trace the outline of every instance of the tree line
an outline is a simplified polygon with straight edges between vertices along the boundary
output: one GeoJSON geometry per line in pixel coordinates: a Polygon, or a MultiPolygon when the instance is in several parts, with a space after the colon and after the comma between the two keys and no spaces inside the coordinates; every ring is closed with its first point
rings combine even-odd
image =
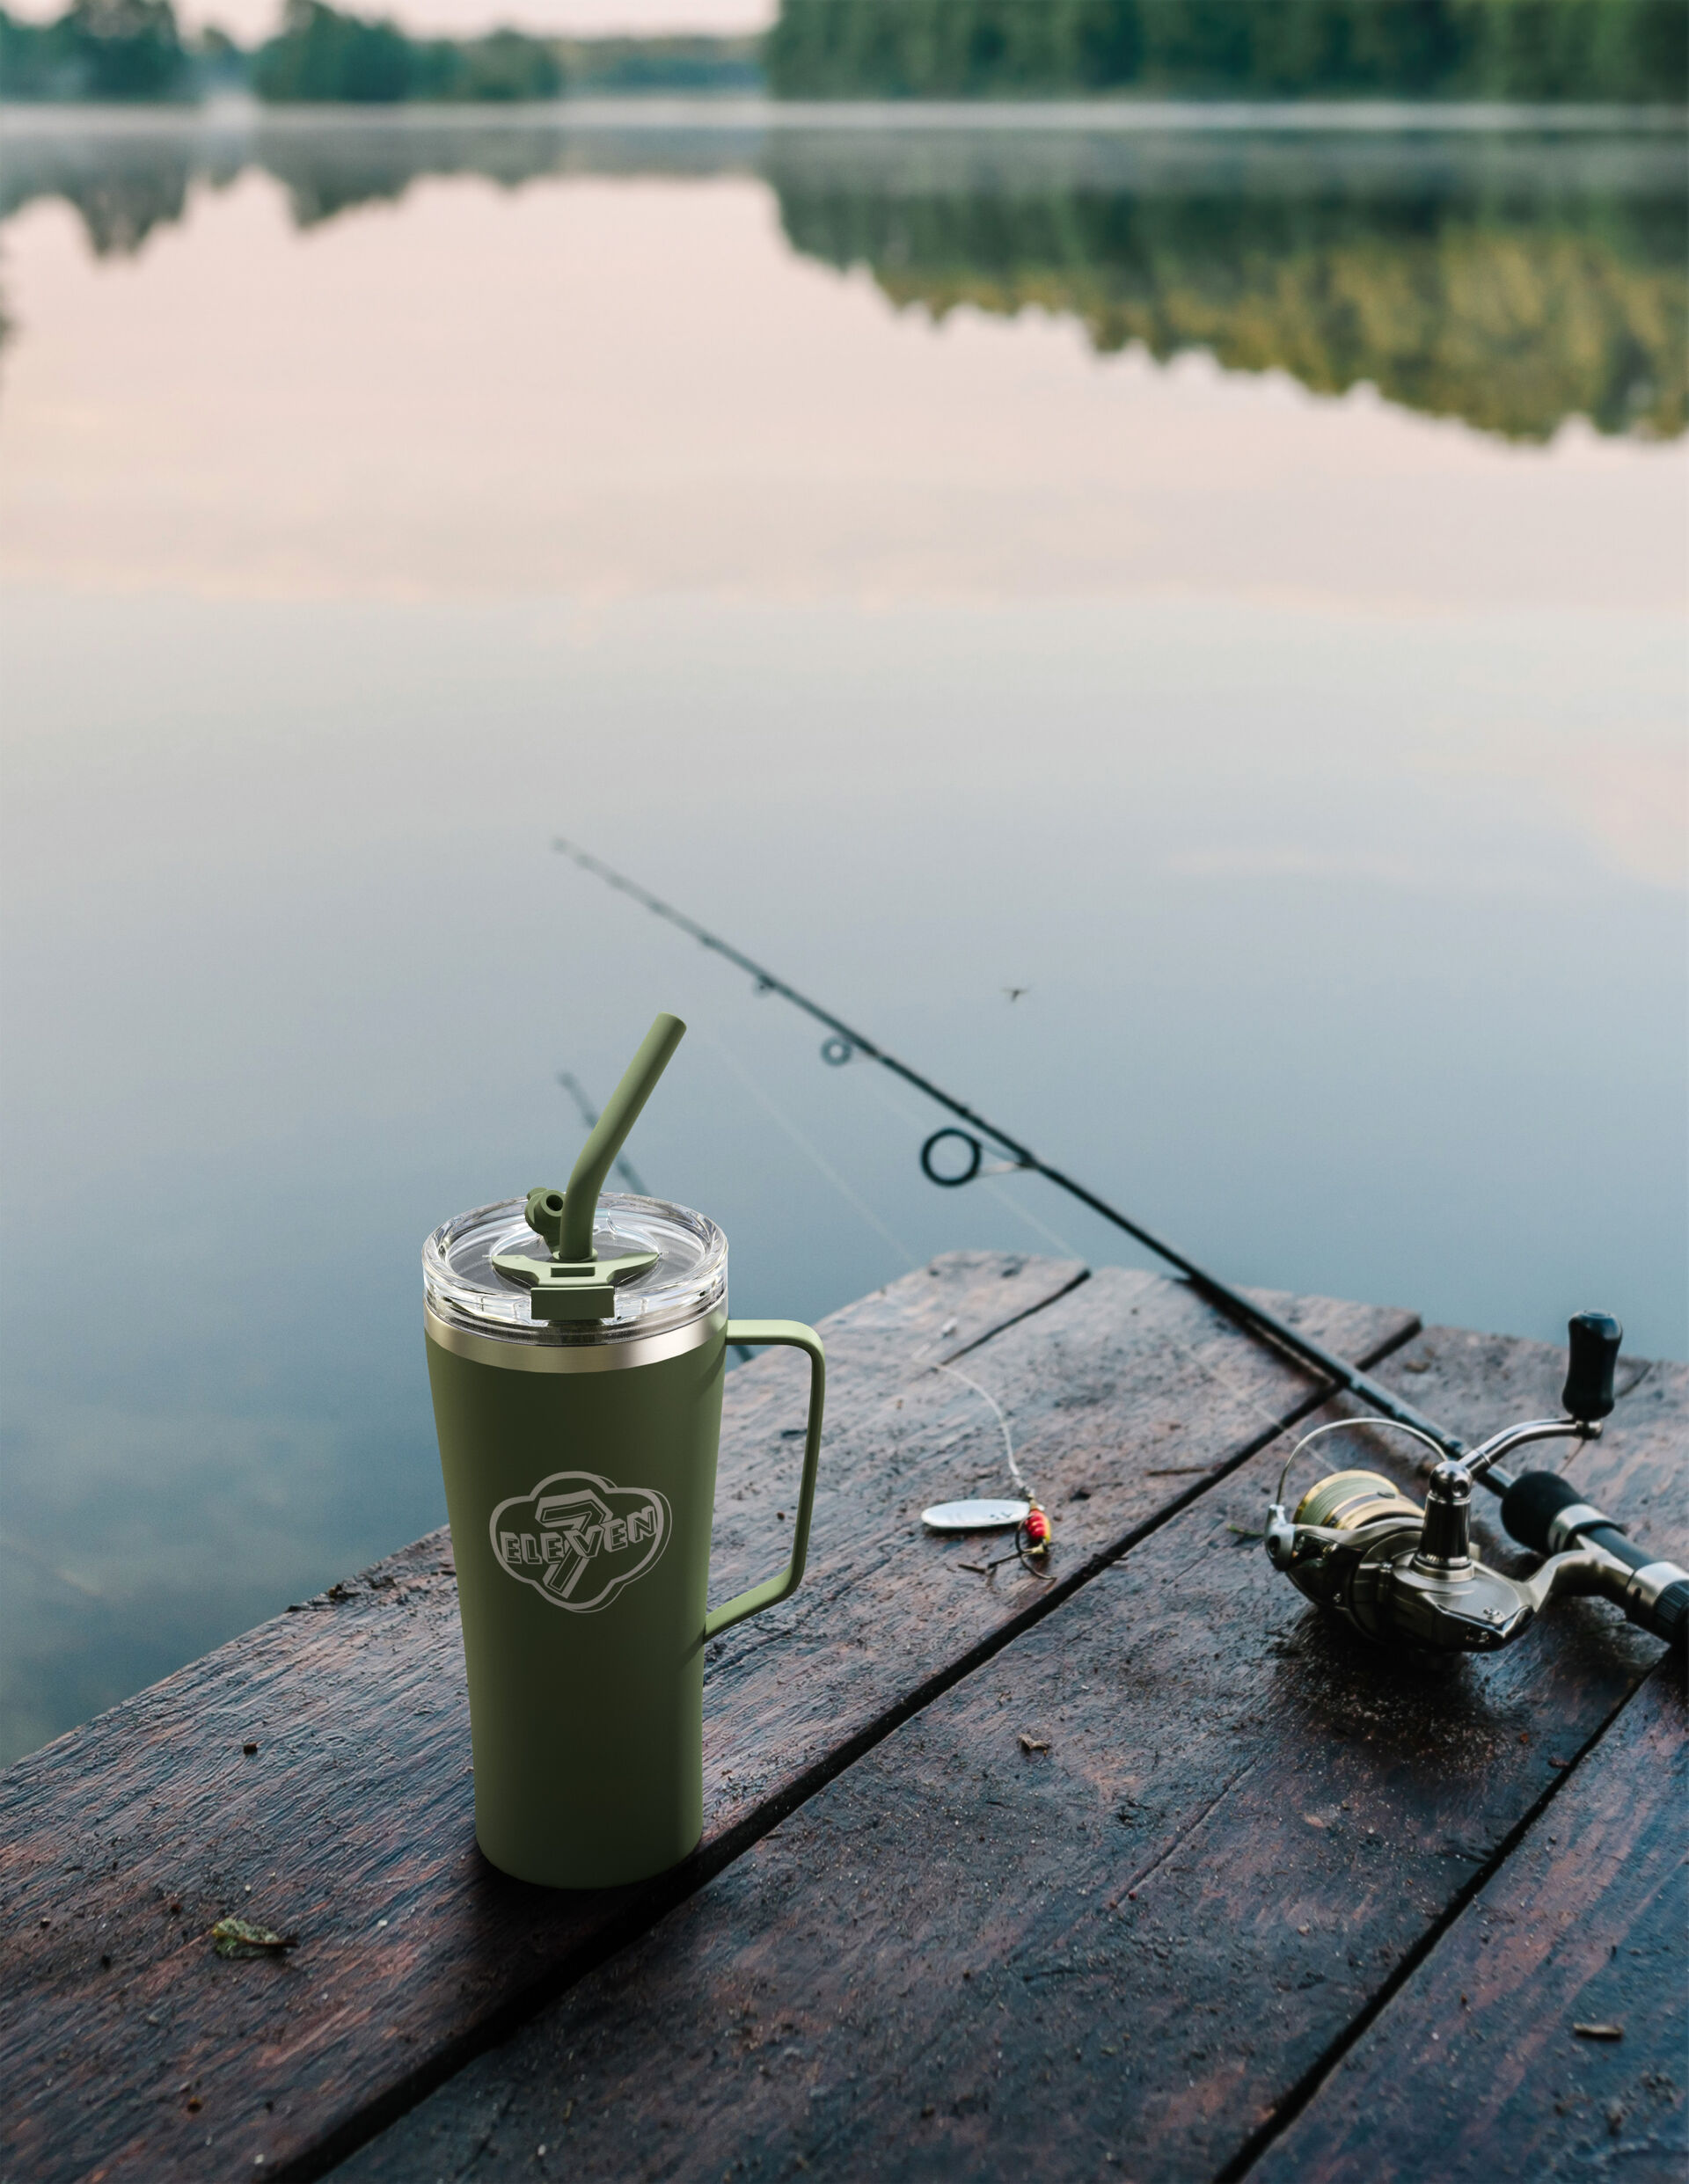
{"type": "Polygon", "coordinates": [[[183,38],[171,0],[75,0],[63,16],[45,25],[21,21],[0,6],[0,98],[37,101],[191,101],[219,87],[249,89],[267,103],[543,102],[569,92],[760,89],[763,79],[755,39],[697,37],[544,39],[504,27],[468,40],[412,39],[390,18],[362,17],[318,0],[287,0],[278,35],[246,53],[215,29],[189,44],[183,38]]]}
{"type": "Polygon", "coordinates": [[[554,99],[565,80],[555,53],[548,42],[508,29],[470,40],[411,40],[389,19],[370,20],[338,11],[322,0],[287,0],[282,32],[253,55],[250,81],[254,92],[266,101],[388,104],[411,100],[519,100],[554,99]]]}
{"type": "Polygon", "coordinates": [[[0,96],[18,100],[165,100],[194,95],[195,62],[183,44],[171,0],[75,0],[63,16],[46,25],[20,21],[0,7],[0,96]]]}
{"type": "Polygon", "coordinates": [[[961,99],[1144,93],[1197,97],[1376,96],[1679,104],[1689,89],[1689,10],[1681,0],[785,0],[764,46],[764,62],[774,93],[792,99],[889,98],[961,99]]]}
{"type": "Polygon", "coordinates": [[[694,37],[569,39],[537,37],[506,27],[468,40],[412,40],[390,19],[367,19],[336,9],[323,0],[286,0],[282,33],[253,55],[250,85],[260,99],[272,102],[348,102],[352,103],[544,101],[570,91],[595,93],[760,88],[762,78],[754,40],[694,37]]]}
{"type": "Polygon", "coordinates": [[[567,91],[767,88],[787,99],[1076,97],[1122,94],[1277,99],[1303,96],[1479,99],[1634,104],[1683,101],[1689,91],[1689,8],[1685,0],[785,0],[766,39],[553,39],[503,28],[469,40],[413,39],[389,18],[366,18],[318,0],[287,0],[280,33],[248,55],[215,30],[186,45],[170,0],[77,0],[48,25],[21,22],[0,6],[0,96],[26,99],[188,99],[220,84],[247,84],[264,100],[347,102],[546,100],[567,91]]]}

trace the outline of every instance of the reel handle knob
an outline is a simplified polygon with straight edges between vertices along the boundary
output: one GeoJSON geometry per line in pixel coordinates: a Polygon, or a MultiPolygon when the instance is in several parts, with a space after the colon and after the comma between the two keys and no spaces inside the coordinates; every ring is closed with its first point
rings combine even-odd
{"type": "Polygon", "coordinates": [[[1604,1420],[1616,1406],[1612,1382],[1624,1331],[1619,1322],[1606,1314],[1583,1311],[1568,1321],[1568,1371],[1561,1399],[1568,1416],[1584,1423],[1604,1420]]]}

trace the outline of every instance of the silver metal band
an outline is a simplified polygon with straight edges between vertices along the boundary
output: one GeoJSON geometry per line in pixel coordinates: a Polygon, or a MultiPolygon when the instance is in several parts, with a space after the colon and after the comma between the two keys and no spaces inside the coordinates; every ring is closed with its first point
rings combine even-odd
{"type": "Polygon", "coordinates": [[[1579,1502],[1564,1507],[1554,1515],[1548,1526],[1548,1552],[1552,1555],[1564,1551],[1581,1530],[1594,1524],[1605,1525],[1619,1530],[1623,1528],[1613,1524],[1613,1521],[1591,1505],[1579,1502]]]}
{"type": "Polygon", "coordinates": [[[428,1339],[453,1354],[497,1369],[538,1373],[603,1372],[656,1363],[703,1347],[724,1334],[728,1318],[725,1304],[680,1326],[647,1336],[634,1336],[611,1342],[567,1345],[506,1340],[471,1331],[441,1318],[425,1298],[425,1329],[428,1339]]]}
{"type": "Polygon", "coordinates": [[[1656,1605],[1662,1595],[1673,1584],[1684,1581],[1689,1574],[1678,1566],[1664,1559],[1645,1566],[1631,1574],[1626,1589],[1629,1597],[1651,1609],[1656,1605]]]}

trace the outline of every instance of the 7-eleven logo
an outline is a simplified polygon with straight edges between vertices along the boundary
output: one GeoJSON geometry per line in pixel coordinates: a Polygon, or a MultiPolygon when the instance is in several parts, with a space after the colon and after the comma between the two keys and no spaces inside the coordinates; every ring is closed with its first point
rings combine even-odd
{"type": "Polygon", "coordinates": [[[502,1501],[493,1512],[489,1528],[494,1553],[507,1575],[532,1586],[549,1603],[576,1613],[592,1612],[608,1606],[623,1589],[652,1567],[663,1550],[670,1528],[669,1507],[662,1495],[652,1489],[619,1487],[598,1475],[568,1471],[551,1475],[525,1495],[502,1501]]]}

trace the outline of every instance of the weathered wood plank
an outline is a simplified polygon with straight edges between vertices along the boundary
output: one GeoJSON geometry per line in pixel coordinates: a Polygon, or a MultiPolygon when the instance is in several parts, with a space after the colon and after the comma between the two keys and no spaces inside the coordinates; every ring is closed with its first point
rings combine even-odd
{"type": "Polygon", "coordinates": [[[1667,1663],[1650,1676],[1533,1822],[1521,1843],[1249,2175],[1250,2184],[1320,2184],[1364,2174],[1378,2184],[1527,2177],[1536,2184],[1612,2173],[1639,2184],[1681,2184],[1689,2169],[1685,2058],[1689,2049],[1683,1944],[1689,1920],[1689,1720],[1678,1670],[1667,1663]],[[1621,2039],[1580,2038],[1577,2025],[1617,2027],[1621,2039]]]}
{"type": "MultiPolygon", "coordinates": [[[[421,1543],[311,1611],[274,1622],[13,1770],[7,1779],[4,1890],[11,1961],[0,2043],[13,2094],[3,2124],[11,2174],[33,2178],[221,2174],[231,2163],[318,2164],[700,1881],[890,1720],[1044,1604],[1046,1588],[1016,1570],[991,1583],[948,1567],[964,1551],[922,1538],[914,1511],[996,1464],[997,1421],[976,1392],[933,1364],[956,1354],[1012,1417],[1045,1494],[1089,1493],[1066,1508],[1059,1566],[1070,1581],[1156,1508],[1202,1484],[1177,1467],[1225,1463],[1309,1399],[1306,1381],[1221,1322],[1183,1288],[1146,1277],[976,1254],[942,1263],[829,1322],[831,1406],[808,1583],[790,1607],[730,1635],[706,1676],[706,1843],[691,1868],[654,1887],[574,1897],[525,1889],[487,1869],[472,1845],[466,1720],[451,1574],[440,1537],[421,1543]],[[222,1962],[203,1939],[214,1918],[233,1909],[301,1935],[286,1962],[222,1962]],[[1122,1441],[1152,1432],[1177,1475],[1149,1479],[1121,1452],[1122,1441]]],[[[717,1592],[777,1564],[795,1450],[780,1434],[802,1416],[797,1378],[775,1357],[729,1377],[717,1592]]],[[[1372,1355],[1412,1324],[1400,1312],[1301,1303],[1324,1340],[1372,1355]]]]}
{"type": "MultiPolygon", "coordinates": [[[[841,2178],[1072,2176],[1207,2180],[1227,2174],[1444,1924],[1660,1654],[1600,1603],[1566,1603],[1513,1650],[1439,1673],[1387,1659],[1323,1619],[1268,1567],[1255,1537],[1282,1455],[1276,1447],[1252,1458],[837,1779],[685,1904],[353,2158],[345,2184],[450,2173],[509,2179],[539,2172],[580,2178],[809,2173],[841,2178]]],[[[1644,1510],[1656,1545],[1682,1559],[1689,1541],[1682,1459],[1689,1372],[1656,1367],[1631,1388],[1602,1443],[1575,1459],[1590,1494],[1627,1516],[1644,1510]]],[[[1431,1413],[1475,1433],[1551,1406],[1564,1361],[1553,1350],[1435,1332],[1387,1369],[1431,1413]]],[[[1409,1478],[1389,1438],[1362,1436],[1325,1463],[1359,1459],[1409,1478]]]]}
{"type": "MultiPolygon", "coordinates": [[[[308,2088],[329,2087],[327,2107],[384,2086],[433,2043],[439,1980],[472,1998],[442,2012],[447,2038],[498,1998],[500,1956],[515,1954],[518,1983],[530,1951],[520,1890],[488,1918],[488,1874],[472,1846],[466,1704],[449,1536],[442,1530],[290,1615],[274,1619],[25,1760],[0,1778],[0,1898],[7,1924],[0,2052],[13,2095],[0,2122],[7,2175],[78,2175],[112,2160],[159,2175],[183,2163],[220,2173],[237,2116],[254,2131],[308,2088]],[[251,1970],[211,1960],[204,1930],[225,1910],[247,1910],[340,1944],[333,1983],[323,1983],[324,1950],[251,1970]],[[261,2086],[239,2085],[254,2068],[246,2034],[269,2048],[261,2086]]],[[[832,1420],[848,1421],[857,1387],[879,1402],[893,1361],[931,1344],[939,1357],[973,1346],[1086,1278],[1080,1265],[1002,1253],[957,1253],[829,1318],[832,1420]]],[[[789,1464],[779,1424],[803,1403],[782,1356],[765,1354],[728,1377],[719,1506],[728,1513],[763,1440],[789,1464]]],[[[270,2158],[318,2129],[320,2112],[294,2136],[271,2127],[270,2158]]]]}

